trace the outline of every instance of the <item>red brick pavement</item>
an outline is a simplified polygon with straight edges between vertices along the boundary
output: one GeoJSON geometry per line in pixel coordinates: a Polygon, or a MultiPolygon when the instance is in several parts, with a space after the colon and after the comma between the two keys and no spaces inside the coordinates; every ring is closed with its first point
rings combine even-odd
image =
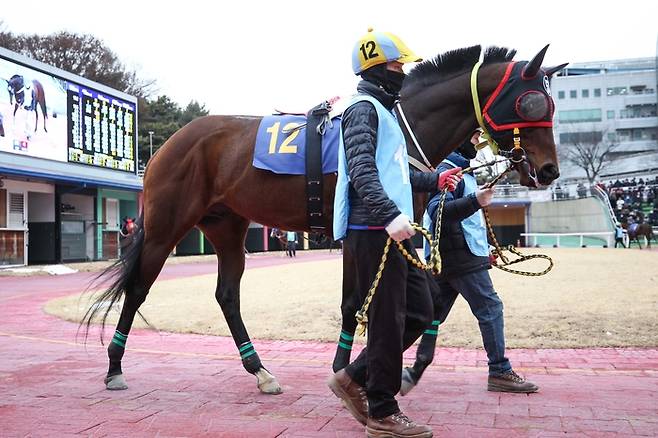
{"type": "MultiPolygon", "coordinates": [[[[123,362],[129,389],[125,391],[107,392],[102,382],[107,365],[106,352],[94,338],[86,346],[76,339],[77,325],[42,313],[42,306],[52,298],[78,292],[89,278],[89,273],[57,277],[0,277],[0,437],[67,437],[71,436],[190,437],[341,437],[364,436],[364,430],[348,415],[325,385],[334,351],[334,344],[306,342],[258,341],[253,342],[266,365],[279,379],[285,392],[279,397],[259,394],[254,377],[243,371],[234,345],[230,338],[133,330],[123,362]]],[[[474,436],[497,437],[532,436],[654,436],[658,434],[658,350],[613,348],[577,350],[520,349],[508,351],[513,364],[541,386],[541,392],[527,396],[486,392],[486,357],[480,349],[442,348],[420,385],[408,396],[400,399],[402,408],[413,418],[432,425],[436,436],[474,436]]],[[[210,273],[215,270],[215,263],[167,265],[159,279],[210,273]]],[[[249,258],[248,269],[290,262],[274,255],[249,258]]],[[[302,253],[295,264],[337,255],[302,253]]]]}

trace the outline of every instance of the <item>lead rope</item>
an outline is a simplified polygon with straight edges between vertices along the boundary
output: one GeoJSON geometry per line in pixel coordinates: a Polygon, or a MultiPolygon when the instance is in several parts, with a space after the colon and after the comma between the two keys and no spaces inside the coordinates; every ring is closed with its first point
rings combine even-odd
{"type": "MultiPolygon", "coordinates": [[[[447,189],[443,189],[441,193],[434,233],[437,239],[432,239],[432,235],[425,228],[412,222],[411,226],[422,234],[428,242],[430,246],[430,258],[428,263],[426,264],[414,257],[403,247],[402,243],[397,242],[397,247],[406,259],[420,269],[432,272],[432,274],[437,275],[441,272],[442,265],[439,248],[439,238],[441,230],[442,218],[447,189]]],[[[357,328],[357,334],[361,336],[365,335],[368,320],[367,313],[370,304],[374,296],[382,275],[386,262],[388,253],[393,240],[389,237],[386,242],[378,270],[364,302],[360,310],[356,312],[357,328]]],[[[466,168],[462,172],[469,172],[482,167],[490,166],[499,162],[498,159],[494,161],[477,166],[466,168]]]]}
{"type": "MultiPolygon", "coordinates": [[[[433,240],[428,230],[415,223],[411,223],[412,228],[421,233],[429,242],[431,249],[431,255],[430,260],[427,264],[415,257],[406,250],[401,242],[396,242],[397,247],[401,253],[408,261],[421,270],[430,270],[433,272],[440,272],[441,264],[438,248],[434,248],[438,243],[438,239],[433,240]]],[[[361,308],[356,314],[357,325],[357,334],[361,336],[365,335],[368,322],[367,312],[370,304],[374,296],[382,275],[393,239],[388,236],[383,252],[378,271],[361,308]]],[[[442,195],[442,202],[445,198],[445,191],[442,195]]]]}
{"type": "MultiPolygon", "coordinates": [[[[512,245],[508,245],[505,249],[519,257],[511,262],[504,253],[504,249],[500,245],[497,240],[490,219],[487,208],[482,208],[489,237],[493,243],[495,254],[501,259],[502,264],[496,263],[492,265],[503,271],[524,276],[539,276],[547,274],[553,267],[554,263],[550,256],[543,254],[536,254],[524,255],[512,245]],[[523,262],[534,258],[540,258],[548,260],[549,264],[547,268],[540,272],[524,271],[507,268],[510,265],[523,262]]],[[[524,155],[523,149],[520,144],[520,133],[518,128],[514,128],[514,147],[510,153],[510,162],[517,163],[523,159],[519,151],[524,155]]],[[[500,174],[489,183],[484,186],[486,188],[491,188],[506,174],[513,169],[513,165],[510,165],[505,171],[500,174]]]]}

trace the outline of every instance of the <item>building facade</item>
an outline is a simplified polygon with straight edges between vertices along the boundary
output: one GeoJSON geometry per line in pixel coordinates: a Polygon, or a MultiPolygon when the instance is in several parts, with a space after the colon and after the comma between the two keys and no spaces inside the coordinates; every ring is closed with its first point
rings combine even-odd
{"type": "MultiPolygon", "coordinates": [[[[571,64],[552,80],[551,88],[556,107],[554,132],[559,151],[563,157],[566,149],[575,144],[599,144],[602,149],[612,147],[611,160],[601,173],[601,177],[610,177],[628,175],[635,172],[655,172],[658,161],[658,101],[656,67],[656,57],[571,64]]],[[[585,172],[562,158],[561,163],[561,179],[576,179],[585,177],[585,172]]]]}
{"type": "Polygon", "coordinates": [[[0,94],[0,267],[18,265],[106,259],[119,256],[119,240],[122,217],[138,217],[143,182],[137,173],[137,98],[1,48],[0,49],[0,78],[4,79],[0,94]]]}

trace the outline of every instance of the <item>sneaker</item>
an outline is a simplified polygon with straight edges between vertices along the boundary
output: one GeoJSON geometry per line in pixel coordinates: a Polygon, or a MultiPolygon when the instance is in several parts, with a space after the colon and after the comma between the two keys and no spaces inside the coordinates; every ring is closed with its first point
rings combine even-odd
{"type": "Polygon", "coordinates": [[[428,426],[424,425],[418,425],[401,412],[399,412],[383,418],[368,418],[366,428],[367,437],[372,438],[381,438],[385,437],[402,438],[431,438],[433,435],[432,429],[428,426]]]}
{"type": "Polygon", "coordinates": [[[519,393],[533,393],[538,391],[538,386],[515,373],[515,372],[511,370],[508,372],[488,377],[488,391],[519,393]]]}
{"type": "Polygon", "coordinates": [[[344,405],[358,422],[365,426],[368,420],[368,402],[365,389],[352,380],[343,368],[330,377],[327,383],[332,392],[342,401],[344,405]]]}

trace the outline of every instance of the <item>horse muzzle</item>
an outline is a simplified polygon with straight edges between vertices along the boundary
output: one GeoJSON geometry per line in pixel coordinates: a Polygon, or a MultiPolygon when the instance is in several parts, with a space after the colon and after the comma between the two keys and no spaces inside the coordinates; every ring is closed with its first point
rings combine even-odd
{"type": "Polygon", "coordinates": [[[557,165],[553,163],[549,163],[542,166],[537,174],[538,182],[543,185],[548,185],[559,177],[560,175],[559,169],[557,165]]]}
{"type": "Polygon", "coordinates": [[[526,187],[537,188],[540,184],[538,180],[537,175],[534,168],[526,159],[522,161],[517,163],[514,166],[520,176],[520,184],[526,187]]]}

